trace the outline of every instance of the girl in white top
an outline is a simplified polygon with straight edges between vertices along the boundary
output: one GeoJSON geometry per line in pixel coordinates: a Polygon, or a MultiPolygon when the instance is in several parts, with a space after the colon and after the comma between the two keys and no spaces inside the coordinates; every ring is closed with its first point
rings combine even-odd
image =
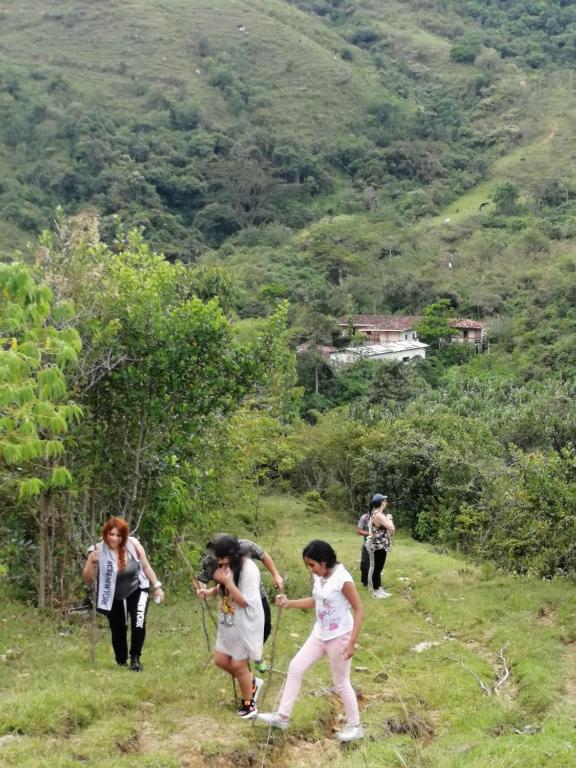
{"type": "Polygon", "coordinates": [[[350,681],[351,660],[355,652],[355,646],[361,627],[363,611],[360,599],[350,574],[337,559],[336,553],[328,542],[313,539],[303,550],[303,560],[313,575],[313,596],[307,598],[292,600],[283,595],[277,595],[276,604],[286,608],[316,608],[316,621],[311,634],[290,664],[285,685],[277,712],[263,713],[258,714],[258,719],[282,730],[288,727],[291,712],[299,692],[304,674],[311,665],[326,655],[329,659],[335,689],[341,698],[347,718],[347,726],[337,734],[340,741],[351,741],[364,736],[360,721],[357,699],[350,681]]]}

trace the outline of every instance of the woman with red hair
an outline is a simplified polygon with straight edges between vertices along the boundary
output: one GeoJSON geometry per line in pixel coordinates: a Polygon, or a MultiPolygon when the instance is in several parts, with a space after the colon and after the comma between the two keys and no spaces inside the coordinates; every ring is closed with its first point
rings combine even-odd
{"type": "Polygon", "coordinates": [[[130,668],[134,671],[142,671],[140,658],[146,634],[146,618],[151,583],[155,601],[160,603],[165,598],[160,583],[148,560],[144,548],[136,538],[129,536],[128,524],[122,517],[112,517],[104,524],[101,541],[91,548],[83,570],[83,579],[90,585],[97,577],[97,610],[108,618],[116,661],[119,666],[126,667],[128,659],[127,629],[128,615],[131,621],[130,668]]]}

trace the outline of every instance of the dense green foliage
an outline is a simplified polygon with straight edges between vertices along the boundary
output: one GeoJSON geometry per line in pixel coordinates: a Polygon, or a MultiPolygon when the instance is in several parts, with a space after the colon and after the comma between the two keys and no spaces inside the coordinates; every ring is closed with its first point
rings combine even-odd
{"type": "MultiPolygon", "coordinates": [[[[168,563],[173,532],[202,532],[214,526],[225,494],[241,493],[251,508],[244,521],[258,531],[261,490],[271,482],[307,493],[310,508],[358,514],[376,487],[389,492],[398,520],[416,536],[494,560],[504,568],[550,576],[574,572],[574,374],[576,370],[575,256],[576,162],[571,143],[576,106],[572,83],[574,9],[567,3],[426,0],[374,2],[370,0],[230,0],[226,23],[202,0],[171,0],[159,7],[135,3],[80,4],[74,9],[54,0],[49,14],[38,0],[11,0],[1,17],[11,59],[0,75],[0,241],[9,258],[35,265],[34,280],[58,306],[75,306],[75,315],[49,320],[58,333],[77,333],[83,345],[79,363],[67,369],[61,392],[82,407],[83,420],[58,436],[70,489],[48,494],[53,530],[48,593],[57,583],[65,603],[86,540],[108,512],[123,512],[155,546],[160,563],[168,563]],[[407,365],[363,362],[339,372],[326,363],[321,346],[346,344],[335,318],[361,312],[420,315],[420,336],[433,345],[426,360],[407,365]],[[450,318],[482,319],[488,326],[489,352],[445,343],[450,318]],[[13,250],[45,227],[58,209],[54,230],[20,258],[13,250]],[[37,58],[29,56],[28,29],[34,29],[37,58]],[[306,344],[296,363],[290,349],[306,344]]],[[[28,590],[39,574],[25,574],[23,563],[38,551],[35,528],[11,498],[0,558],[11,565],[14,582],[28,590]]]]}
{"type": "MultiPolygon", "coordinates": [[[[484,177],[488,162],[519,139],[499,124],[517,98],[499,91],[504,77],[497,61],[480,57],[513,39],[521,50],[503,49],[502,56],[542,55],[539,34],[554,21],[562,31],[570,21],[567,9],[533,10],[530,22],[520,29],[512,23],[523,9],[488,6],[480,20],[473,4],[427,3],[425,12],[418,2],[400,11],[398,20],[432,29],[438,40],[419,51],[402,48],[402,26],[389,25],[397,3],[377,9],[363,0],[351,4],[278,1],[270,23],[264,6],[255,9],[254,30],[218,29],[207,23],[194,23],[194,9],[203,14],[202,2],[171,2],[173,15],[158,21],[166,31],[185,31],[186,40],[175,39],[172,56],[179,61],[170,77],[152,76],[140,66],[136,52],[141,45],[156,46],[153,11],[144,18],[129,7],[84,8],[76,13],[56,4],[52,14],[42,14],[38,0],[11,4],[3,19],[8,35],[16,44],[20,39],[19,15],[39,28],[38,48],[47,47],[42,67],[19,51],[0,76],[0,162],[4,169],[0,205],[8,224],[21,231],[37,233],[46,226],[57,203],[71,213],[89,204],[99,210],[106,239],[113,239],[112,217],[118,213],[130,225],[145,226],[149,241],[170,256],[190,260],[240,231],[273,222],[296,230],[323,215],[374,210],[390,205],[409,218],[433,213],[484,177]],[[302,101],[285,96],[285,86],[293,85],[325,99],[328,121],[318,127],[302,101]],[[276,66],[267,73],[267,51],[258,34],[271,23],[279,41],[276,66]],[[141,26],[132,36],[132,52],[116,37],[115,26],[125,23],[141,26]],[[99,81],[99,89],[88,89],[77,77],[77,69],[88,69],[99,81]],[[103,63],[98,45],[113,41],[118,47],[103,63]],[[311,28],[321,52],[310,51],[308,37],[292,38],[311,28]],[[493,25],[502,30],[496,42],[480,31],[493,25]],[[451,67],[444,46],[454,43],[451,59],[459,65],[451,67]],[[106,23],[102,41],[90,35],[106,23]],[[445,58],[441,67],[435,64],[439,53],[445,58]],[[299,50],[304,67],[295,66],[299,50]],[[295,31],[287,34],[283,21],[295,31]],[[443,28],[439,19],[448,12],[443,28]]],[[[153,59],[167,60],[162,46],[154,48],[153,59]]],[[[239,2],[237,14],[250,10],[239,2]]]]}
{"type": "Polygon", "coordinates": [[[372,363],[372,384],[351,406],[318,416],[314,426],[302,425],[292,437],[302,454],[292,476],[297,489],[318,491],[335,508],[349,509],[359,517],[376,487],[388,491],[397,522],[409,528],[416,537],[442,543],[497,562],[502,568],[548,576],[573,574],[576,569],[574,538],[576,531],[576,458],[571,440],[575,429],[573,400],[576,393],[572,383],[551,382],[519,385],[510,380],[499,383],[471,378],[467,366],[448,369],[439,379],[435,371],[429,384],[431,360],[413,367],[372,363]]]}
{"type": "Polygon", "coordinates": [[[122,514],[154,547],[159,568],[170,561],[174,534],[202,537],[218,519],[223,489],[243,477],[259,459],[258,441],[250,459],[227,468],[222,449],[228,442],[228,419],[251,391],[259,404],[269,406],[269,430],[294,417],[292,359],[282,340],[287,310],[279,308],[252,342],[239,343],[216,298],[204,301],[194,295],[194,273],[180,264],[171,264],[148,248],[136,231],[117,238],[112,249],[90,240],[94,224],[90,219],[71,224],[61,221],[57,233],[44,235],[39,252],[39,270],[46,284],[36,287],[26,270],[17,264],[3,268],[0,285],[8,301],[2,324],[13,337],[6,339],[0,382],[2,397],[2,491],[6,513],[1,522],[4,533],[0,556],[10,568],[11,579],[25,589],[38,582],[40,604],[67,601],[74,592],[85,548],[109,514],[122,514]],[[29,506],[41,532],[37,539],[25,514],[29,506]],[[59,294],[61,308],[50,314],[52,291],[59,294]],[[20,491],[10,495],[14,464],[20,491]],[[66,403],[66,383],[77,404],[66,403]],[[30,556],[38,554],[38,567],[30,568],[30,556]],[[74,296],[75,314],[65,302],[74,296]],[[71,422],[82,412],[84,418],[76,425],[71,422]],[[77,359],[81,338],[83,351],[81,361],[77,359]],[[220,469],[226,470],[226,483],[219,476],[220,469]]]}

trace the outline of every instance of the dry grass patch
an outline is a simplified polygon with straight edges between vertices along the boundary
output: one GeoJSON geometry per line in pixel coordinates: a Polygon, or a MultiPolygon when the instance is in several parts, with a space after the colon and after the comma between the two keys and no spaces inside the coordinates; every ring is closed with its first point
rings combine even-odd
{"type": "Polygon", "coordinates": [[[407,734],[413,739],[425,746],[431,743],[436,735],[437,727],[429,714],[416,713],[406,712],[398,717],[389,719],[385,721],[384,726],[389,735],[407,734]]]}
{"type": "Polygon", "coordinates": [[[555,625],[556,623],[557,610],[546,606],[542,606],[538,611],[537,616],[537,620],[540,625],[550,627],[555,625]]]}

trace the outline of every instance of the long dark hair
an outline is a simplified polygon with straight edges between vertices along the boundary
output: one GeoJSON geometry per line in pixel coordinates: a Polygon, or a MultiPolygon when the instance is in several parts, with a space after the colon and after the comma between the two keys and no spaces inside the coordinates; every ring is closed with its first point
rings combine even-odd
{"type": "Polygon", "coordinates": [[[322,540],[313,540],[305,546],[302,553],[302,557],[306,559],[306,557],[319,563],[326,563],[327,568],[333,568],[336,564],[338,562],[336,553],[330,544],[322,540]]]}
{"type": "MultiPolygon", "coordinates": [[[[239,582],[243,556],[241,550],[239,542],[237,538],[231,535],[225,534],[219,534],[211,541],[211,548],[215,556],[219,559],[227,557],[229,561],[230,567],[233,573],[233,579],[236,586],[238,586],[239,582]]],[[[221,591],[222,584],[218,584],[220,591],[221,591]]]]}

